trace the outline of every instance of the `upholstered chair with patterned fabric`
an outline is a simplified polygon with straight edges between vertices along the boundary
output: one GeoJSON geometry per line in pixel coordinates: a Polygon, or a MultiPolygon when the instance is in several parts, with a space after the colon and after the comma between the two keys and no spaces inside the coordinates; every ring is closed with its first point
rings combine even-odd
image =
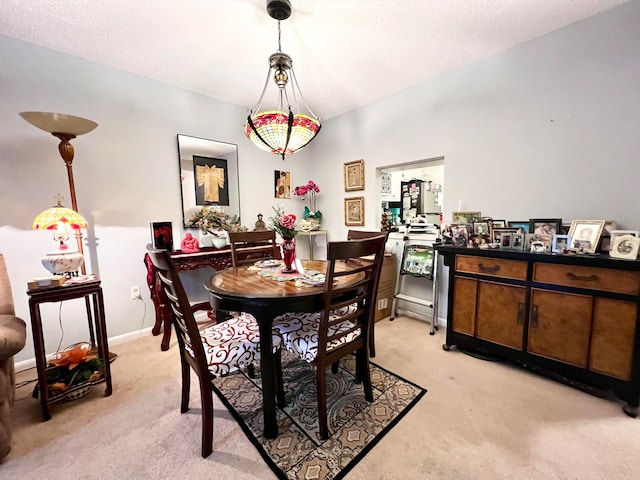
{"type": "Polygon", "coordinates": [[[274,319],[274,330],[281,335],[285,348],[316,367],[316,383],[320,432],[321,438],[328,439],[326,376],[328,366],[336,364],[344,356],[355,353],[356,357],[356,377],[363,381],[365,399],[370,402],[373,400],[369,370],[368,334],[373,316],[373,301],[378,285],[386,241],[386,236],[382,234],[375,238],[340,242],[329,242],[327,248],[327,266],[324,293],[323,311],[309,314],[301,313],[292,313],[283,315],[274,319]],[[351,308],[355,304],[358,308],[351,308]]]}
{"type": "Polygon", "coordinates": [[[12,425],[12,412],[15,396],[14,355],[24,348],[26,340],[26,325],[23,320],[15,316],[14,306],[11,286],[6,267],[4,256],[0,253],[0,459],[6,456],[11,449],[12,425]]]}
{"type": "MultiPolygon", "coordinates": [[[[162,287],[170,305],[172,319],[178,340],[182,377],[181,412],[186,412],[189,408],[190,376],[191,368],[197,374],[200,386],[202,417],[202,442],[201,451],[202,457],[208,457],[212,451],[213,433],[213,396],[212,379],[217,376],[230,374],[248,366],[260,358],[260,341],[258,324],[252,316],[241,314],[234,316],[223,322],[211,325],[203,330],[199,330],[178,272],[168,251],[148,249],[149,255],[160,279],[162,287]]],[[[284,396],[279,351],[275,356],[276,385],[279,406],[284,404],[284,396]]],[[[280,348],[281,340],[279,336],[273,336],[274,351],[280,348]]]]}

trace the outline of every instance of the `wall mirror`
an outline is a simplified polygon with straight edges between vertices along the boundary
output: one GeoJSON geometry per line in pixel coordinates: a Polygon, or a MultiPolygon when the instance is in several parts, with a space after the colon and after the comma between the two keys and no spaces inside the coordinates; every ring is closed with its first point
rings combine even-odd
{"type": "Polygon", "coordinates": [[[186,225],[187,220],[196,212],[205,206],[219,207],[224,213],[240,216],[238,165],[237,145],[228,143],[177,134],[183,217],[183,224],[185,228],[193,228],[186,225]]]}

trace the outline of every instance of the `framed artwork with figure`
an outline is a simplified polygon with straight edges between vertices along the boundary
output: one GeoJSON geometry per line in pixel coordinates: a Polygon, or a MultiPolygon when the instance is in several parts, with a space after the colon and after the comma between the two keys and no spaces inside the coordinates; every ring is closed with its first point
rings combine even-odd
{"type": "Polygon", "coordinates": [[[344,198],[344,206],[345,226],[364,226],[364,197],[353,197],[349,198],[344,198]]]}
{"type": "Polygon", "coordinates": [[[291,198],[291,176],[290,172],[284,171],[275,170],[274,174],[274,178],[275,198],[282,199],[287,198],[291,198]]]}
{"type": "Polygon", "coordinates": [[[182,207],[183,225],[185,229],[195,228],[189,221],[194,215],[201,211],[202,207],[220,206],[226,214],[240,216],[237,145],[228,143],[178,134],[177,136],[182,207]]]}
{"type": "Polygon", "coordinates": [[[228,175],[227,160],[194,155],[193,158],[196,205],[203,206],[214,205],[229,206],[229,180],[228,175]]]}
{"type": "Polygon", "coordinates": [[[364,190],[365,186],[364,181],[364,160],[358,160],[356,161],[344,163],[344,179],[345,191],[353,191],[364,190]]]}

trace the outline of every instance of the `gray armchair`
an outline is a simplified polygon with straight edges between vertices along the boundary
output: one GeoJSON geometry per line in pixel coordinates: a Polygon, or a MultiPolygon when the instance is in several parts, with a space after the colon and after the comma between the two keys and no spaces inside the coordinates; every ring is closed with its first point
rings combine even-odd
{"type": "Polygon", "coordinates": [[[23,348],[26,340],[26,323],[15,315],[12,292],[3,255],[0,253],[0,459],[6,456],[11,449],[12,412],[15,395],[14,361],[13,356],[23,348]]]}

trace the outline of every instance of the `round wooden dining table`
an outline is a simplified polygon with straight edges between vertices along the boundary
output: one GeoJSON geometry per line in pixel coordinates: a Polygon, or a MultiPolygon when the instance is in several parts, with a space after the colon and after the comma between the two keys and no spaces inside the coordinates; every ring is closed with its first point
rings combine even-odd
{"type": "MultiPolygon", "coordinates": [[[[262,275],[247,265],[216,272],[204,285],[209,292],[211,307],[223,311],[237,311],[249,313],[255,317],[259,325],[261,358],[260,362],[263,391],[264,434],[266,438],[276,438],[278,434],[275,397],[276,393],[272,337],[272,324],[275,317],[290,312],[316,312],[322,310],[324,299],[324,286],[296,286],[294,280],[299,274],[281,274],[292,278],[284,281],[262,275]]],[[[318,260],[303,260],[302,264],[305,271],[314,270],[325,273],[328,261],[318,260]]],[[[340,278],[345,286],[357,279],[357,275],[340,278]]],[[[335,270],[342,270],[350,268],[345,262],[338,262],[335,270]]]]}

